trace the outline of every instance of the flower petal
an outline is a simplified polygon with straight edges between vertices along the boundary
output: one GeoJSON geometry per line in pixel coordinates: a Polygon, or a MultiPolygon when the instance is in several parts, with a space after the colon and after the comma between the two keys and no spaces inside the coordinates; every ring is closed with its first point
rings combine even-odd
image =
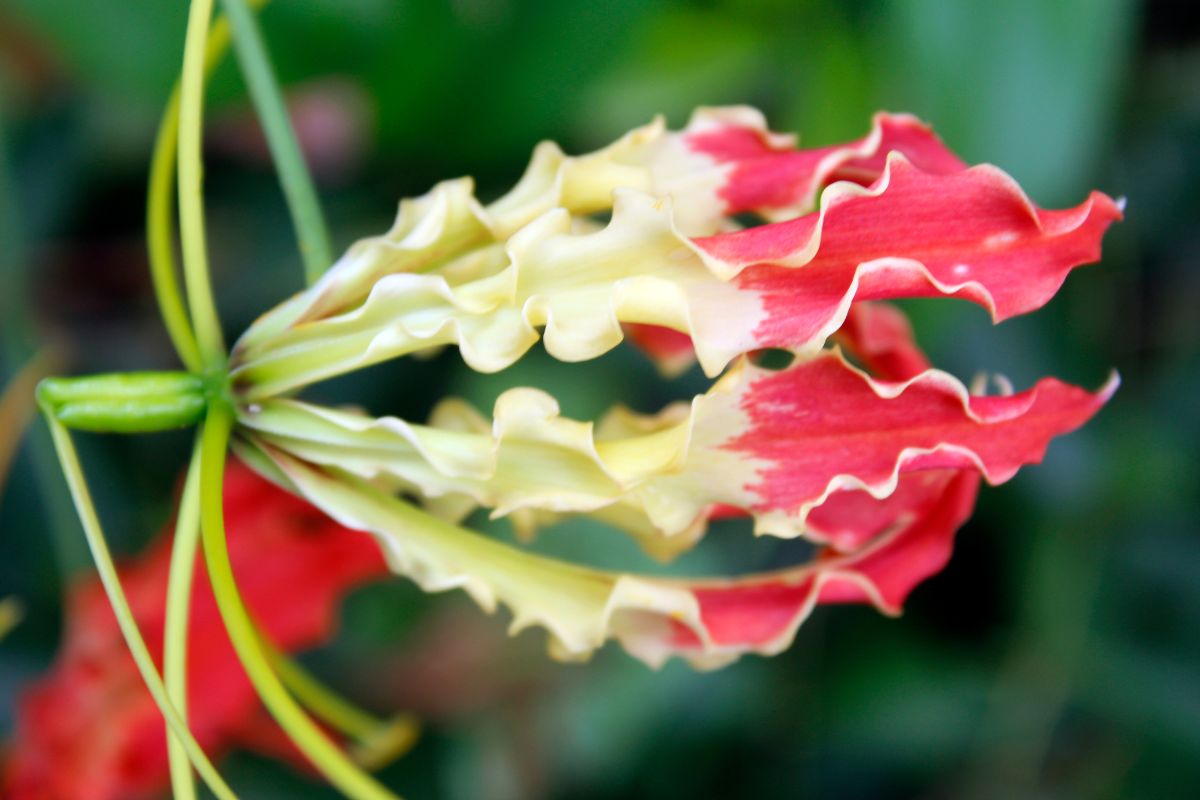
{"type": "Polygon", "coordinates": [[[977,470],[993,485],[1010,479],[1021,466],[1041,461],[1050,439],[1083,425],[1111,396],[1118,384],[1115,375],[1095,394],[1047,377],[1026,392],[1000,397],[971,396],[955,378],[932,369],[903,382],[878,381],[864,375],[836,356],[823,356],[779,372],[752,371],[740,393],[739,407],[747,420],[743,431],[720,445],[762,464],[755,480],[745,488],[754,498],[749,507],[760,514],[759,525],[792,524],[836,489],[859,488],[878,498],[892,494],[901,472],[953,468],[977,470]]]}
{"type": "Polygon", "coordinates": [[[625,336],[637,347],[648,355],[665,378],[677,377],[687,371],[696,361],[692,340],[688,334],[658,325],[631,323],[624,325],[625,336]]]}
{"type": "Polygon", "coordinates": [[[930,504],[938,502],[948,486],[959,474],[973,470],[925,470],[898,475],[894,491],[880,499],[863,489],[849,489],[832,492],[821,504],[813,508],[807,518],[807,538],[826,543],[833,549],[840,552],[854,552],[894,527],[924,514],[930,504]]]}
{"type": "Polygon", "coordinates": [[[993,167],[978,167],[948,174],[924,173],[894,152],[883,175],[872,189],[841,182],[824,193],[820,211],[797,219],[692,241],[676,229],[669,200],[624,190],[617,193],[610,225],[594,233],[578,234],[567,211],[550,211],[523,228],[506,243],[509,266],[477,280],[453,286],[444,275],[396,274],[378,280],[364,304],[351,312],[278,333],[237,356],[234,374],[247,399],[258,399],[392,357],[443,344],[456,344],[471,367],[489,373],[509,366],[537,341],[542,326],[546,348],[559,359],[575,361],[596,357],[622,341],[621,323],[648,323],[688,333],[706,373],[716,375],[736,356],[767,346],[812,353],[840,326],[854,300],[937,295],[959,296],[988,307],[997,320],[1039,307],[1051,297],[1073,267],[1097,259],[1102,232],[1121,214],[1117,204],[1098,192],[1074,210],[1037,210],[1011,179],[993,167]]]}
{"type": "Polygon", "coordinates": [[[806,150],[795,149],[792,137],[770,133],[761,115],[748,109],[699,110],[682,136],[690,148],[731,167],[725,182],[718,190],[727,214],[755,211],[774,219],[787,219],[812,209],[820,188],[841,179],[869,185],[883,172],[888,153],[898,150],[925,172],[942,173],[963,170],[966,165],[943,144],[928,126],[909,114],[876,114],[870,133],[858,140],[844,144],[806,150]]]}
{"type": "MultiPolygon", "coordinates": [[[[810,511],[828,501],[833,504],[817,517],[816,538],[852,548],[873,537],[898,516],[911,511],[950,479],[921,478],[906,482],[900,499],[855,510],[859,490],[877,500],[896,492],[902,473],[955,469],[978,471],[995,484],[1009,479],[1021,465],[1039,462],[1051,438],[1077,428],[1101,407],[1116,387],[1115,380],[1095,394],[1047,378],[1027,392],[1004,397],[972,397],[953,377],[930,369],[905,382],[877,381],[854,369],[835,351],[775,373],[741,361],[706,394],[650,417],[617,410],[598,427],[562,417],[553,397],[533,389],[512,389],[498,399],[491,426],[459,402],[442,406],[431,427],[323,408],[291,400],[270,400],[241,413],[240,423],[267,443],[316,464],[345,469],[361,478],[444,502],[448,519],[459,519],[475,505],[493,508],[495,516],[521,511],[594,514],[626,530],[659,556],[670,557],[698,540],[714,506],[730,506],[754,514],[757,532],[792,537],[805,534],[810,511]]],[[[536,515],[520,521],[525,528],[537,523],[536,515]]]]}
{"type": "MultiPolygon", "coordinates": [[[[854,302],[846,318],[833,336],[834,340],[852,353],[876,376],[895,380],[913,377],[931,367],[930,362],[913,341],[911,325],[902,311],[886,303],[871,301],[854,302]]],[[[635,323],[624,325],[627,338],[653,360],[665,377],[676,377],[690,368],[696,359],[690,336],[669,328],[635,323]]]]}
{"type": "Polygon", "coordinates": [[[697,240],[716,273],[734,277],[740,287],[761,292],[768,316],[758,336],[772,347],[806,342],[829,325],[829,307],[855,299],[956,295],[987,307],[997,321],[1036,309],[1051,298],[1072,268],[1098,260],[1100,239],[1110,223],[1121,218],[1120,205],[1098,191],[1076,208],[1059,211],[1038,210],[1008,175],[987,164],[947,175],[923,172],[894,152],[882,177],[869,190],[845,183],[831,187],[822,198],[821,212],[785,222],[697,240]]]}
{"type": "Polygon", "coordinates": [[[775,654],[790,644],[796,630],[818,602],[870,602],[887,613],[895,613],[911,588],[945,564],[954,531],[969,512],[977,478],[964,473],[951,482],[937,506],[853,555],[825,554],[803,566],[731,580],[679,580],[592,570],[524,552],[439,520],[338,469],[322,470],[266,445],[263,449],[303,495],[344,524],[377,534],[397,572],[408,575],[428,592],[462,588],[490,613],[500,601],[512,609],[511,633],[536,625],[549,631],[552,654],[565,659],[583,659],[610,638],[616,638],[633,655],[655,666],[676,654],[699,667],[718,667],[746,653],[775,654]]]}
{"type": "Polygon", "coordinates": [[[853,304],[846,319],[835,335],[836,341],[853,354],[874,376],[888,380],[907,380],[915,377],[931,368],[929,360],[917,345],[907,316],[899,309],[887,303],[875,302],[860,302],[853,304]]]}
{"type": "MultiPolygon", "coordinates": [[[[853,551],[891,527],[917,515],[944,493],[946,484],[954,479],[954,471],[931,470],[899,475],[895,491],[885,498],[876,498],[864,490],[842,490],[833,492],[823,503],[813,509],[807,520],[809,538],[827,542],[838,551],[853,551]]],[[[914,340],[910,323],[901,310],[886,303],[860,302],[853,305],[843,325],[835,335],[836,340],[850,351],[874,376],[889,380],[909,380],[930,369],[929,361],[914,340]]]]}
{"type": "MultiPolygon", "coordinates": [[[[899,475],[894,492],[880,499],[861,489],[834,490],[820,505],[813,508],[806,521],[806,538],[825,543],[841,552],[855,551],[881,534],[924,513],[930,503],[937,502],[957,472],[952,470],[928,470],[899,475]]],[[[875,376],[889,380],[905,380],[913,378],[930,369],[929,362],[914,340],[910,323],[901,310],[886,303],[860,302],[853,305],[845,322],[834,336],[875,376]]],[[[743,516],[748,512],[731,506],[716,506],[709,510],[708,519],[743,516]]]]}
{"type": "Polygon", "coordinates": [[[839,556],[826,551],[811,566],[733,582],[696,583],[692,588],[700,607],[700,617],[707,641],[689,627],[677,623],[674,646],[686,652],[689,647],[702,653],[751,651],[769,654],[783,650],[792,640],[798,627],[817,603],[871,603],[885,613],[898,614],[905,599],[917,584],[941,570],[950,558],[954,534],[971,513],[979,481],[978,475],[958,473],[923,512],[854,554],[839,556]]]}

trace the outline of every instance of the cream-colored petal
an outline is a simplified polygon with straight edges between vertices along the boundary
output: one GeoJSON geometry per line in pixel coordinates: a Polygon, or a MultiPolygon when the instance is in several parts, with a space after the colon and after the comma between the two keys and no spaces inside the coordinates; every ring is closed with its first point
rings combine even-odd
{"type": "Polygon", "coordinates": [[[297,492],[345,526],[373,533],[379,540],[393,569],[430,592],[461,588],[489,613],[501,602],[512,611],[511,633],[537,626],[549,631],[551,655],[564,660],[584,660],[608,639],[617,639],[631,654],[656,667],[675,654],[703,669],[723,666],[747,652],[774,654],[786,648],[828,584],[838,585],[888,611],[893,611],[869,574],[859,571],[855,564],[891,542],[884,540],[853,556],[820,559],[794,568],[735,579],[682,580],[599,571],[528,553],[442,521],[340,470],[318,468],[268,445],[259,444],[260,451],[268,455],[297,492]],[[792,593],[783,618],[776,621],[768,635],[743,635],[724,619],[719,634],[709,627],[716,620],[706,616],[701,595],[755,593],[759,588],[792,593]]]}
{"type": "Polygon", "coordinates": [[[587,360],[606,352],[623,340],[622,322],[639,322],[667,326],[690,334],[707,373],[716,375],[732,358],[757,346],[753,332],[764,317],[759,297],[716,277],[699,250],[675,227],[670,200],[623,189],[618,193],[611,222],[599,231],[581,234],[565,210],[548,211],[512,236],[504,247],[509,265],[495,273],[495,251],[486,253],[486,268],[469,263],[460,273],[479,277],[459,283],[461,275],[397,273],[376,280],[363,304],[349,311],[261,336],[253,329],[235,354],[233,376],[247,400],[260,399],[391,358],[440,345],[456,344],[470,367],[487,372],[499,371],[521,357],[538,340],[540,328],[549,353],[565,361],[587,360]]]}

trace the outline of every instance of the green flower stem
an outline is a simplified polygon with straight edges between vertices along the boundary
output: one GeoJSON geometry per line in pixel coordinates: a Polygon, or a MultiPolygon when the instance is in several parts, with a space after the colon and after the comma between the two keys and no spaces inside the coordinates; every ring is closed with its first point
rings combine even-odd
{"type": "Polygon", "coordinates": [[[248,88],[274,160],[296,233],[308,284],[314,283],[332,263],[332,251],[328,230],[312,180],[293,128],[259,28],[246,0],[222,0],[227,15],[231,23],[235,48],[248,88]]]}
{"type": "MultiPolygon", "coordinates": [[[[184,303],[176,275],[177,269],[173,250],[174,228],[172,221],[173,204],[171,198],[175,185],[175,170],[179,133],[180,109],[180,88],[178,83],[174,88],[159,126],[151,162],[147,201],[147,244],[151,276],[158,305],[169,336],[184,366],[191,372],[202,372],[203,363],[184,303]]],[[[205,54],[205,74],[209,76],[229,45],[230,35],[227,21],[219,20],[213,26],[205,54]]]]}
{"type": "Polygon", "coordinates": [[[259,636],[265,656],[286,687],[321,721],[355,741],[349,752],[355,762],[366,769],[374,770],[402,756],[414,746],[420,734],[420,721],[412,714],[399,714],[389,719],[381,719],[358,707],[325,685],[298,663],[274,647],[267,638],[259,636]]]}
{"type": "MultiPolygon", "coordinates": [[[[175,171],[180,119],[180,85],[176,83],[159,126],[151,162],[147,204],[147,245],[152,279],[159,308],[169,335],[182,362],[189,371],[200,372],[204,367],[181,294],[177,278],[177,267],[173,248],[174,234],[172,197],[175,187],[175,171]]],[[[212,25],[205,50],[204,71],[206,80],[220,63],[228,48],[231,38],[229,23],[225,17],[218,17],[212,25]]],[[[254,9],[264,6],[268,0],[252,0],[254,9]]]]}
{"type": "Polygon", "coordinates": [[[420,723],[416,716],[411,714],[400,714],[382,724],[357,740],[356,744],[350,748],[350,752],[356,763],[366,769],[374,771],[382,768],[403,756],[414,747],[420,736],[420,723]]]}
{"type": "Polygon", "coordinates": [[[288,689],[323,722],[344,734],[357,739],[363,738],[384,724],[372,715],[358,708],[324,685],[300,665],[280,651],[260,632],[260,645],[268,662],[288,689]]]}
{"type": "Polygon", "coordinates": [[[236,800],[236,796],[221,777],[191,733],[185,722],[172,703],[132,613],[122,587],[88,489],[69,431],[55,418],[51,408],[42,408],[70,491],[100,578],[111,604],[119,626],[140,673],[168,726],[208,786],[220,800],[236,800]]]}
{"type": "Polygon", "coordinates": [[[183,260],[183,268],[190,310],[202,363],[205,369],[215,371],[223,368],[225,353],[224,342],[210,284],[202,191],[202,127],[205,56],[214,0],[193,0],[190,8],[181,81],[178,154],[180,232],[183,260]]]}
{"type": "Polygon", "coordinates": [[[269,664],[256,631],[236,586],[226,544],[222,495],[226,452],[233,424],[232,410],[225,404],[213,402],[210,406],[202,434],[201,486],[200,490],[202,542],[214,595],[231,641],[249,678],[270,712],[299,749],[334,786],[354,800],[397,800],[396,796],[355,765],[304,712],[287,691],[269,664]]]}
{"type": "MultiPolygon", "coordinates": [[[[164,682],[168,697],[185,721],[187,717],[187,635],[194,570],[199,541],[200,521],[199,504],[200,444],[198,439],[190,463],[177,516],[170,563],[165,611],[163,669],[164,682]]],[[[194,800],[196,792],[186,752],[178,740],[170,736],[167,745],[174,800],[194,800]]]]}
{"type": "Polygon", "coordinates": [[[372,770],[400,757],[415,745],[420,733],[420,723],[413,714],[400,714],[390,719],[381,719],[357,706],[324,684],[301,665],[279,649],[258,629],[260,645],[268,662],[286,688],[319,720],[357,742],[349,751],[356,764],[372,770]]]}

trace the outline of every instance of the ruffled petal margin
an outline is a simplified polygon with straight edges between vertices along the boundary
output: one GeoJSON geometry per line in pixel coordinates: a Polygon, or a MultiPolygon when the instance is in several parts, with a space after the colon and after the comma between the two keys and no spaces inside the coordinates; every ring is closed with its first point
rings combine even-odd
{"type": "MultiPolygon", "coordinates": [[[[742,361],[690,407],[678,404],[653,417],[618,409],[598,426],[562,417],[553,397],[533,389],[512,389],[499,398],[491,424],[459,401],[443,403],[431,427],[318,407],[292,400],[271,400],[241,412],[240,423],[267,443],[313,463],[348,470],[359,477],[440,501],[455,521],[477,505],[493,509],[496,517],[520,511],[594,514],[628,531],[655,555],[670,557],[698,540],[715,507],[739,509],[754,516],[756,531],[786,537],[805,535],[851,549],[931,492],[921,478],[901,483],[902,475],[954,468],[978,472],[993,484],[1007,481],[1020,467],[1040,461],[1051,439],[1079,427],[1105,403],[1117,386],[1115,377],[1095,394],[1048,378],[1025,392],[999,397],[971,396],[956,378],[928,369],[903,382],[872,379],[833,351],[776,372],[742,361]],[[902,489],[898,498],[854,511],[856,490],[878,502],[902,489]],[[810,513],[830,501],[811,525],[810,513]]],[[[919,352],[908,352],[903,370],[914,368],[919,352]]]]}
{"type": "Polygon", "coordinates": [[[536,625],[548,630],[552,655],[565,660],[585,659],[608,639],[617,639],[632,655],[655,667],[677,655],[700,668],[718,668],[746,653],[772,655],[788,647],[801,623],[818,603],[870,603],[886,614],[896,614],[913,587],[946,564],[955,531],[969,515],[979,478],[966,472],[953,476],[936,502],[851,555],[825,551],[803,566],[731,579],[671,579],[588,569],[526,552],[442,521],[337,468],[322,469],[256,441],[243,440],[240,446],[265,456],[296,491],[346,526],[375,533],[396,572],[409,576],[428,592],[461,588],[489,613],[501,602],[512,611],[511,633],[536,625]]]}
{"type": "Polygon", "coordinates": [[[393,273],[375,282],[361,307],[263,337],[255,325],[239,345],[233,374],[247,399],[259,399],[390,358],[445,344],[457,345],[468,364],[479,371],[494,372],[514,363],[541,337],[552,356],[571,362],[601,356],[623,339],[622,322],[655,325],[687,334],[707,375],[718,375],[733,358],[764,347],[814,353],[842,324],[855,300],[951,295],[981,304],[998,320],[1037,309],[1052,297],[1073,268],[1097,260],[1103,232],[1121,215],[1120,205],[1099,192],[1074,209],[1047,211],[1036,208],[1011,178],[990,165],[942,174],[922,172],[898,153],[892,153],[881,177],[869,188],[842,181],[824,192],[819,211],[788,221],[692,240],[678,232],[670,199],[623,189],[616,192],[612,221],[600,231],[580,232],[563,208],[547,211],[508,239],[489,269],[460,284],[444,274],[393,273]]]}

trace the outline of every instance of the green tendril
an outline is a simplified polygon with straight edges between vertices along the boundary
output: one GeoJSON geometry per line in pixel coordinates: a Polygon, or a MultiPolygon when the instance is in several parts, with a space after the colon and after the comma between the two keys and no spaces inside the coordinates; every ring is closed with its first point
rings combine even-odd
{"type": "Polygon", "coordinates": [[[171,701],[125,596],[68,429],[56,419],[52,409],[43,405],[42,410],[48,424],[53,442],[99,576],[114,612],[120,629],[140,673],[170,731],[186,753],[199,774],[219,800],[236,800],[236,796],[217,771],[193,736],[186,723],[171,701]]]}
{"type": "Polygon", "coordinates": [[[324,684],[298,663],[279,650],[266,638],[260,637],[265,656],[284,684],[318,719],[356,742],[350,753],[357,764],[373,770],[402,756],[415,744],[419,736],[420,724],[413,714],[401,714],[389,719],[381,719],[358,707],[324,684]]]}
{"type": "Polygon", "coordinates": [[[201,466],[201,538],[214,595],[231,641],[246,672],[263,702],[284,731],[311,762],[336,788],[355,800],[397,800],[396,796],[353,763],[305,713],[288,692],[272,668],[236,585],[227,549],[223,513],[222,494],[226,453],[233,424],[232,410],[223,403],[212,403],[203,427],[201,466]]]}
{"type": "Polygon", "coordinates": [[[240,65],[277,170],[296,234],[308,284],[314,283],[332,263],[332,251],[328,230],[313,182],[288,114],[283,96],[256,20],[246,0],[221,0],[232,27],[233,38],[240,65]]]}
{"type": "MultiPolygon", "coordinates": [[[[169,336],[181,361],[190,372],[201,372],[204,366],[179,287],[176,260],[174,254],[173,196],[180,121],[180,83],[176,82],[159,125],[151,162],[147,201],[147,242],[151,275],[158,305],[169,336]]],[[[204,71],[206,81],[221,62],[231,42],[229,20],[219,16],[212,25],[205,50],[204,71]]],[[[252,0],[251,6],[256,9],[266,5],[268,0],[252,0]]]]}
{"type": "Polygon", "coordinates": [[[193,0],[190,8],[180,89],[178,155],[180,235],[183,259],[183,268],[188,300],[201,360],[205,369],[215,371],[223,369],[225,360],[224,343],[210,282],[202,191],[202,125],[205,57],[214,0],[193,0]]]}
{"type": "MultiPolygon", "coordinates": [[[[195,563],[198,549],[200,526],[199,495],[200,467],[200,442],[197,438],[188,470],[177,516],[170,563],[165,611],[163,667],[164,681],[169,700],[174,704],[182,719],[187,720],[187,634],[195,563]]],[[[179,742],[171,736],[168,740],[168,755],[174,800],[194,800],[196,793],[186,752],[179,742]]]]}

